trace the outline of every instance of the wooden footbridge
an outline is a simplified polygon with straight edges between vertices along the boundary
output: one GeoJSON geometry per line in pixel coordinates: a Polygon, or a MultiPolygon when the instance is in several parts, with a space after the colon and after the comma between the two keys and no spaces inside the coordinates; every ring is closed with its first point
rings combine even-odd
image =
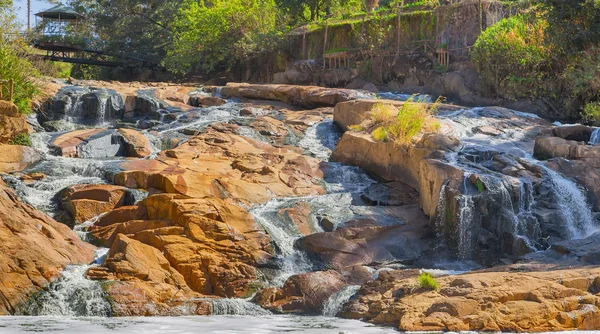
{"type": "Polygon", "coordinates": [[[35,14],[39,21],[36,27],[32,43],[34,47],[45,52],[41,57],[46,60],[71,63],[113,67],[126,66],[139,66],[137,65],[149,66],[148,62],[144,59],[129,57],[118,57],[110,55],[94,47],[94,40],[81,34],[81,21],[85,20],[85,16],[77,12],[72,8],[59,4],[45,11],[35,14]]]}

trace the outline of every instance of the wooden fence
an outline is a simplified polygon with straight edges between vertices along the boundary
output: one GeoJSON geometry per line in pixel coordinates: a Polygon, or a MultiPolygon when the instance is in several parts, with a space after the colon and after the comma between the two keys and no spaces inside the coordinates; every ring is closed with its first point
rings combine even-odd
{"type": "Polygon", "coordinates": [[[0,100],[6,100],[11,101],[13,100],[14,92],[14,81],[15,80],[12,79],[8,80],[0,80],[0,100]]]}

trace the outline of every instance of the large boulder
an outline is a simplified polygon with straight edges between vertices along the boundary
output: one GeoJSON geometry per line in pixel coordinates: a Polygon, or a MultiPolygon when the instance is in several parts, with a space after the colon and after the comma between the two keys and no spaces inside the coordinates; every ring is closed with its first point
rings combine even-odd
{"type": "Polygon", "coordinates": [[[128,129],[122,128],[117,130],[120,135],[124,138],[124,143],[126,151],[126,155],[129,157],[142,158],[146,158],[152,154],[152,146],[150,142],[146,136],[142,133],[132,129],[128,129]]]}
{"type": "Polygon", "coordinates": [[[582,125],[573,125],[571,126],[561,126],[554,128],[552,132],[554,136],[565,139],[570,141],[589,142],[594,129],[590,127],[582,125]]]}
{"type": "Polygon", "coordinates": [[[71,264],[86,264],[92,261],[94,256],[94,247],[80,240],[78,236],[65,225],[57,222],[26,204],[21,203],[15,194],[4,186],[0,184],[0,315],[6,315],[18,313],[21,306],[27,301],[30,296],[46,286],[53,280],[57,278],[64,267],[71,264]]]}
{"type": "Polygon", "coordinates": [[[342,276],[335,271],[320,271],[302,274],[294,275],[287,279],[282,288],[269,288],[259,291],[253,300],[263,307],[274,312],[281,313],[321,314],[325,301],[348,285],[342,276]]]}
{"type": "Polygon", "coordinates": [[[439,287],[435,291],[419,286],[415,277],[406,278],[405,271],[382,272],[377,280],[365,284],[350,302],[346,304],[340,315],[345,318],[362,319],[378,324],[394,325],[401,331],[483,331],[532,332],[566,330],[594,330],[600,328],[600,296],[593,295],[599,291],[600,269],[596,268],[519,273],[501,272],[485,272],[435,278],[439,287]]]}
{"type": "Polygon", "coordinates": [[[332,107],[341,102],[358,99],[360,97],[360,93],[354,90],[344,89],[326,88],[314,86],[300,86],[272,84],[268,85],[237,83],[229,83],[221,89],[221,95],[229,97],[239,97],[251,99],[270,100],[280,101],[304,107],[323,107],[327,106],[332,107]]]}
{"type": "Polygon", "coordinates": [[[305,156],[293,150],[274,147],[268,144],[237,135],[209,131],[194,138],[174,149],[162,152],[156,160],[142,160],[126,162],[120,165],[125,171],[115,175],[115,183],[131,188],[149,189],[154,188],[170,193],[176,193],[200,198],[210,196],[221,198],[232,198],[249,203],[262,203],[274,197],[312,195],[323,194],[325,190],[319,180],[323,175],[319,160],[305,156]]]}
{"type": "Polygon", "coordinates": [[[89,220],[101,214],[122,206],[132,204],[133,199],[126,188],[112,185],[76,185],[66,188],[61,194],[61,201],[65,209],[70,213],[74,220],[75,224],[80,224],[89,220]]]}
{"type": "Polygon", "coordinates": [[[88,277],[115,280],[119,282],[115,291],[121,299],[117,303],[118,315],[145,315],[146,309],[138,303],[128,304],[125,297],[129,293],[139,296],[143,290],[157,310],[166,310],[182,300],[192,300],[204,296],[239,298],[252,295],[256,286],[260,286],[260,276],[257,268],[270,260],[272,249],[267,235],[256,226],[252,217],[247,211],[230,201],[225,201],[212,197],[196,199],[174,194],[151,195],[136,206],[120,208],[102,217],[91,229],[91,236],[98,244],[111,248],[103,266],[108,270],[104,273],[90,272],[88,277]]]}
{"type": "Polygon", "coordinates": [[[10,173],[24,170],[29,165],[42,159],[42,155],[33,148],[26,146],[0,144],[0,172],[6,173],[10,173]]]}
{"type": "Polygon", "coordinates": [[[135,130],[127,129],[85,129],[68,132],[60,135],[53,139],[51,143],[57,154],[65,157],[82,158],[97,158],[116,157],[118,156],[143,158],[149,156],[152,152],[152,148],[148,139],[141,133],[135,130]]]}
{"type": "Polygon", "coordinates": [[[341,271],[347,271],[356,266],[373,265],[394,262],[400,262],[411,264],[418,262],[425,265],[424,256],[432,250],[433,246],[427,239],[429,231],[427,227],[428,220],[422,213],[420,217],[413,218],[409,225],[389,226],[370,226],[342,227],[332,232],[316,233],[303,237],[296,242],[296,247],[308,253],[310,257],[329,268],[341,271]]]}

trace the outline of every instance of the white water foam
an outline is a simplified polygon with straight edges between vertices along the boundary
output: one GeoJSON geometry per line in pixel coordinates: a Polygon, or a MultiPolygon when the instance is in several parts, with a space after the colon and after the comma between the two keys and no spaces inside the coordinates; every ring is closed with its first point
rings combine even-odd
{"type": "Polygon", "coordinates": [[[345,303],[349,301],[351,297],[355,295],[359,290],[361,286],[359,285],[351,285],[346,287],[337,293],[333,295],[325,302],[322,314],[325,316],[329,316],[333,317],[337,315],[342,309],[345,303]]]}

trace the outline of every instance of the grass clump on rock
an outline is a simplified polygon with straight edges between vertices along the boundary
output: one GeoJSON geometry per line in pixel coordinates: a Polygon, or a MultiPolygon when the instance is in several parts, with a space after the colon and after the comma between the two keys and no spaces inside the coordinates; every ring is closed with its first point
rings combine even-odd
{"type": "Polygon", "coordinates": [[[22,133],[15,136],[15,137],[8,142],[8,144],[12,145],[27,146],[31,146],[31,141],[29,135],[25,133],[22,133]]]}
{"type": "Polygon", "coordinates": [[[420,288],[431,290],[437,290],[438,288],[438,284],[434,277],[429,273],[423,272],[417,277],[417,281],[420,288]]]}
{"type": "Polygon", "coordinates": [[[411,98],[399,109],[392,105],[378,103],[373,106],[369,114],[369,120],[375,129],[370,132],[374,139],[378,141],[393,141],[402,144],[409,144],[415,136],[422,132],[433,132],[439,130],[440,125],[438,121],[431,116],[436,112],[439,100],[431,104],[422,102],[419,100],[415,101],[411,98]]]}

